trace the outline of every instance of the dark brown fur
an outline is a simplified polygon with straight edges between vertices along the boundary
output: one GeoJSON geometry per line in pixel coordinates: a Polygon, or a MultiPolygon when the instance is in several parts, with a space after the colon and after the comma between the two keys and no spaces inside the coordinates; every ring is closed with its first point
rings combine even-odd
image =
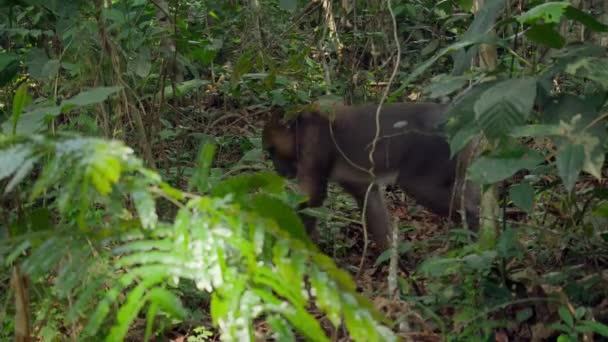
{"type": "MultiPolygon", "coordinates": [[[[265,150],[269,152],[278,173],[287,178],[296,178],[301,189],[308,197],[308,202],[300,207],[320,207],[326,199],[328,181],[336,182],[353,197],[362,209],[366,190],[372,179],[367,171],[370,167],[369,153],[375,132],[375,114],[377,105],[344,106],[338,105],[333,107],[334,120],[330,121],[319,109],[305,110],[288,124],[282,121],[280,112],[275,112],[265,126],[263,133],[263,143],[265,150]]],[[[446,106],[432,103],[397,103],[384,105],[380,118],[380,135],[374,156],[376,178],[368,199],[366,221],[370,233],[382,249],[388,247],[390,240],[390,222],[380,189],[382,184],[396,184],[423,206],[444,217],[448,217],[457,167],[457,158],[450,158],[449,146],[444,136],[438,129],[444,117],[446,106]]],[[[479,188],[468,182],[466,200],[467,222],[474,228],[477,224],[478,214],[479,188]]],[[[315,218],[301,214],[303,221],[309,232],[315,236],[315,218]]],[[[460,209],[459,201],[461,196],[456,194],[452,214],[460,209]]]]}

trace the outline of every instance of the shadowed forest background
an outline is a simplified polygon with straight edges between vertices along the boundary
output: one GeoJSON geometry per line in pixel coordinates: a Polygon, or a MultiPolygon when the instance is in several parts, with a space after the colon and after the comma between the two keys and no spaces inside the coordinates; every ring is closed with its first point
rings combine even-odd
{"type": "Polygon", "coordinates": [[[230,341],[299,340],[322,341],[608,341],[608,54],[608,0],[385,0],[199,0],[0,0],[0,341],[230,341]],[[309,211],[320,219],[320,242],[314,245],[306,236],[295,207],[304,199],[294,183],[277,176],[261,145],[261,128],[275,106],[297,116],[297,107],[322,99],[354,104],[428,101],[452,104],[445,128],[453,154],[474,141],[477,153],[468,166],[467,178],[483,186],[481,229],[476,233],[433,215],[401,191],[388,187],[384,192],[400,241],[386,252],[368,248],[356,203],[333,185],[324,207],[309,211]]]}

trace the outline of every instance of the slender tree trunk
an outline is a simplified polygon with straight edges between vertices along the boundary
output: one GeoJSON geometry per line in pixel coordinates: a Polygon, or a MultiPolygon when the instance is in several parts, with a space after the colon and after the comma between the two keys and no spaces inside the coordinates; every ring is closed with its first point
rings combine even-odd
{"type": "MultiPolygon", "coordinates": [[[[480,212],[480,241],[483,246],[493,246],[499,233],[499,227],[498,218],[499,212],[497,190],[496,184],[491,187],[482,193],[480,212]]],[[[497,65],[497,52],[495,46],[484,44],[480,46],[479,55],[479,61],[480,67],[491,71],[495,69],[497,65]]],[[[478,152],[483,151],[491,148],[487,140],[483,138],[479,145],[478,152]]],[[[479,12],[484,5],[485,0],[475,0],[474,5],[474,12],[479,12]]]]}

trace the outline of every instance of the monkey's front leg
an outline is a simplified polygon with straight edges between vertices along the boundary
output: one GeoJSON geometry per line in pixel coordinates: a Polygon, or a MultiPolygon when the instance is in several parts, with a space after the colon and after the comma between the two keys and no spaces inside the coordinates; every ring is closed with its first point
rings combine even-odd
{"type": "MultiPolygon", "coordinates": [[[[298,205],[298,210],[309,208],[321,207],[327,195],[327,180],[322,177],[315,176],[313,173],[307,174],[305,172],[298,172],[297,180],[300,188],[308,198],[307,201],[298,205]]],[[[316,226],[316,218],[310,215],[300,212],[298,213],[310,237],[316,242],[318,242],[319,236],[316,226]]]]}

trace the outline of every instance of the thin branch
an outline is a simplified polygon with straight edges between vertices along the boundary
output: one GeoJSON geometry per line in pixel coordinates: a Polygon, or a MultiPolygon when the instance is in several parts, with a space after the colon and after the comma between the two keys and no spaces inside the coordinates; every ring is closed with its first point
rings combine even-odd
{"type": "MultiPolygon", "coordinates": [[[[369,242],[367,234],[367,226],[365,218],[367,214],[367,206],[369,197],[369,193],[373,185],[375,178],[375,164],[373,156],[375,152],[380,134],[380,115],[382,106],[387,99],[390,88],[399,69],[401,56],[401,49],[399,41],[397,25],[394,13],[392,7],[391,0],[387,0],[387,6],[392,19],[393,29],[393,36],[396,44],[397,52],[393,71],[390,77],[387,85],[384,90],[375,114],[375,121],[376,129],[371,149],[368,156],[371,164],[370,168],[368,171],[371,177],[371,181],[366,192],[363,204],[361,219],[364,232],[364,247],[360,262],[357,276],[360,275],[366,255],[369,242]]],[[[396,248],[396,241],[392,241],[393,248],[396,248]]]]}

